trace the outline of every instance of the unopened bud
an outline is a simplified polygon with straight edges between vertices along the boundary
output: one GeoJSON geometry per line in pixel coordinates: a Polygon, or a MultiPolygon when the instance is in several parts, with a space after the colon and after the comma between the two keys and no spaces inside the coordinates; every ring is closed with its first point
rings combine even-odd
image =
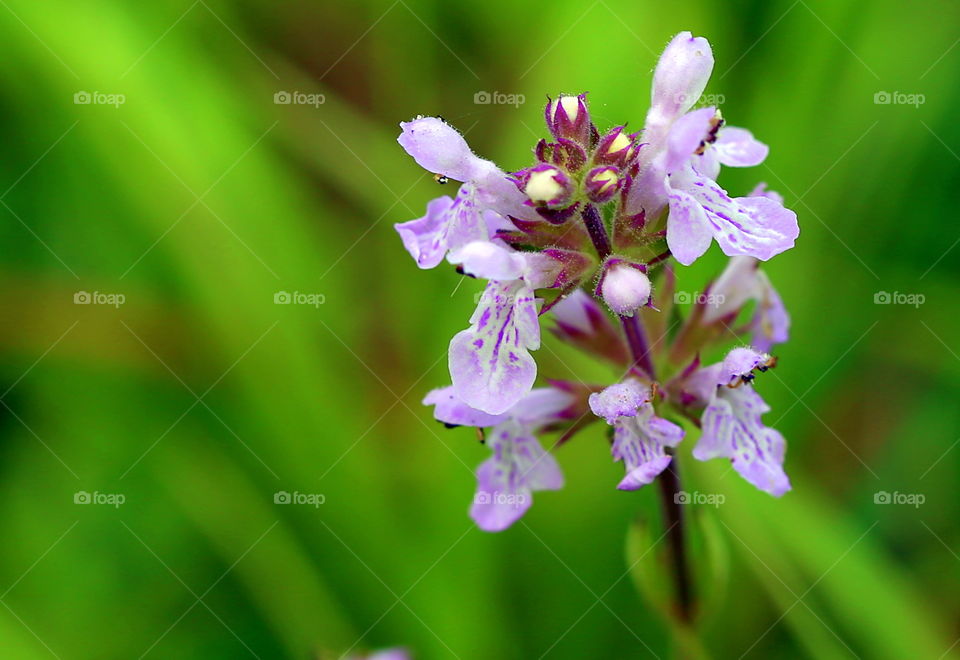
{"type": "Polygon", "coordinates": [[[522,190],[534,206],[541,206],[551,208],[559,208],[564,206],[569,202],[571,195],[571,186],[569,178],[564,172],[557,168],[549,165],[539,165],[522,173],[520,181],[522,190]]]}
{"type": "Polygon", "coordinates": [[[635,310],[649,303],[651,294],[651,282],[640,266],[617,260],[609,264],[602,278],[599,289],[602,297],[607,306],[615,313],[622,316],[632,316],[635,310]]]}
{"type": "Polygon", "coordinates": [[[581,94],[577,96],[567,95],[561,95],[556,101],[548,100],[545,110],[545,117],[548,128],[556,139],[565,138],[583,145],[589,145],[591,133],[591,123],[585,100],[586,94],[581,94]]]}
{"type": "Polygon", "coordinates": [[[604,203],[612,199],[619,189],[620,183],[619,171],[616,167],[608,166],[596,168],[590,171],[584,180],[587,196],[592,202],[600,204],[604,203]]]}
{"type": "Polygon", "coordinates": [[[595,163],[602,164],[615,165],[622,168],[632,160],[638,152],[637,141],[639,134],[626,134],[624,125],[612,129],[606,134],[601,137],[593,158],[595,163]]]}

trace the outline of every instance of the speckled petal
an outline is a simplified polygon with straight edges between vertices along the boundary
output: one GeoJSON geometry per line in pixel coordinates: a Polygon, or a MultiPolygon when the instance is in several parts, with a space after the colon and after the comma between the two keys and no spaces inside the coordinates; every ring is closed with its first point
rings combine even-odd
{"type": "Polygon", "coordinates": [[[477,470],[478,484],[470,514],[479,527],[485,531],[495,532],[504,530],[521,517],[532,504],[532,492],[539,490],[557,490],[563,487],[563,475],[555,458],[543,449],[539,442],[526,426],[514,421],[509,421],[495,427],[488,436],[487,443],[493,452],[492,456],[482,463],[477,470]]]}
{"type": "Polygon", "coordinates": [[[670,463],[671,457],[665,453],[664,448],[676,446],[683,438],[684,432],[682,428],[664,419],[654,416],[653,406],[648,403],[642,405],[635,417],[622,417],[616,422],[612,454],[615,460],[624,462],[626,474],[617,487],[621,490],[635,490],[652,482],[670,463]]]}
{"type": "Polygon", "coordinates": [[[689,168],[682,173],[671,178],[671,185],[689,193],[701,206],[711,226],[714,236],[724,253],[729,256],[748,255],[762,260],[766,260],[788,249],[792,248],[799,233],[796,214],[767,197],[746,197],[733,199],[716,183],[689,168]]]}
{"type": "Polygon", "coordinates": [[[536,363],[528,351],[537,349],[541,343],[536,304],[532,290],[521,281],[496,282],[490,281],[471,320],[471,327],[457,334],[450,343],[449,365],[455,393],[462,400],[472,407],[491,414],[498,414],[507,410],[529,392],[536,377],[536,363]]]}
{"type": "Polygon", "coordinates": [[[764,426],[761,420],[762,414],[769,411],[769,407],[749,384],[736,388],[720,387],[713,401],[707,406],[702,419],[702,436],[693,451],[693,456],[699,460],[721,457],[729,458],[735,470],[749,482],[761,490],[779,496],[791,489],[790,482],[783,469],[785,442],[781,434],[775,430],[764,426]]]}

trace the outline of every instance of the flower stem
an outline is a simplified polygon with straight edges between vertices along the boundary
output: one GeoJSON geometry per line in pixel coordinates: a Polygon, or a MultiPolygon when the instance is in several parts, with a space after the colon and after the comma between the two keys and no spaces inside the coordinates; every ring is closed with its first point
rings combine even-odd
{"type": "Polygon", "coordinates": [[[668,527],[667,531],[676,591],[679,618],[685,623],[691,623],[693,612],[693,596],[692,583],[686,554],[685,529],[685,522],[679,495],[681,491],[678,464],[674,457],[669,466],[657,478],[660,491],[665,523],[668,527]]]}
{"type": "Polygon", "coordinates": [[[611,246],[603,220],[597,208],[591,204],[585,207],[581,213],[581,216],[599,257],[602,263],[611,255],[611,246]]]}
{"type": "MultiPolygon", "coordinates": [[[[679,496],[681,489],[677,462],[673,459],[670,465],[657,478],[660,490],[665,522],[668,527],[669,543],[677,595],[679,616],[683,623],[691,622],[693,604],[692,587],[686,553],[684,519],[679,496]]],[[[656,379],[655,371],[645,331],[638,314],[620,317],[635,365],[643,369],[652,380],[656,379]]],[[[593,205],[587,205],[580,214],[601,261],[605,261],[611,254],[611,244],[601,215],[593,205]]]]}
{"type": "Polygon", "coordinates": [[[643,325],[638,318],[639,310],[632,316],[622,316],[620,317],[631,352],[634,358],[634,364],[644,370],[651,380],[655,380],[655,372],[648,345],[646,334],[643,325]]]}

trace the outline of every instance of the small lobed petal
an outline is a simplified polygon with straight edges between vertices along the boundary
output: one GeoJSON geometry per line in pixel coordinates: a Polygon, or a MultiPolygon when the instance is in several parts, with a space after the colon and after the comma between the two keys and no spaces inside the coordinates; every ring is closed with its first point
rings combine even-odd
{"type": "Polygon", "coordinates": [[[421,403],[425,405],[434,405],[434,419],[451,426],[490,427],[508,419],[506,414],[492,415],[472,408],[457,397],[452,386],[448,386],[443,388],[435,389],[429,392],[421,403]]]}
{"type": "Polygon", "coordinates": [[[605,419],[609,424],[614,424],[620,417],[631,417],[637,415],[639,409],[650,400],[651,396],[650,388],[633,379],[629,379],[623,382],[612,385],[597,393],[590,394],[589,403],[592,412],[597,416],[605,419]]]}
{"type": "Polygon", "coordinates": [[[724,127],[719,130],[716,140],[712,146],[720,163],[727,166],[738,167],[749,167],[758,165],[764,161],[769,152],[769,146],[755,139],[749,130],[736,127],[724,127]]]}
{"type": "Polygon", "coordinates": [[[682,265],[689,266],[707,251],[713,237],[713,228],[709,222],[703,207],[693,196],[682,190],[670,190],[666,240],[673,256],[682,265]]]}
{"type": "Polygon", "coordinates": [[[429,269],[435,267],[442,261],[446,251],[446,224],[454,200],[446,195],[428,202],[426,215],[421,218],[393,225],[400,236],[404,246],[421,269],[429,269]]]}
{"type": "Polygon", "coordinates": [[[614,442],[611,450],[615,461],[623,461],[626,473],[617,487],[621,490],[635,490],[650,483],[669,465],[671,458],[665,451],[665,447],[674,447],[682,440],[684,433],[683,429],[669,421],[655,416],[653,406],[646,402],[640,408],[637,415],[633,417],[621,417],[615,424],[614,442]]]}
{"type": "Polygon", "coordinates": [[[755,369],[766,366],[771,360],[771,356],[748,347],[739,347],[731,350],[725,357],[722,363],[722,367],[718,375],[718,385],[730,385],[750,375],[755,369]]]}

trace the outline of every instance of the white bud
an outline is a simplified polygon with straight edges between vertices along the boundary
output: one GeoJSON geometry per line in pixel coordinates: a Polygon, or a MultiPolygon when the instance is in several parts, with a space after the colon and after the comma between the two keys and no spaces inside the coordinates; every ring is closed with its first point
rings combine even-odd
{"type": "Polygon", "coordinates": [[[571,122],[575,122],[579,111],[579,100],[577,96],[565,95],[567,96],[560,96],[559,101],[560,104],[563,108],[571,122]]]}
{"type": "Polygon", "coordinates": [[[618,264],[609,268],[605,274],[601,287],[601,294],[605,302],[614,313],[624,316],[632,316],[634,311],[649,302],[651,291],[651,284],[649,278],[637,268],[624,264],[618,264]]]}
{"type": "Polygon", "coordinates": [[[631,140],[624,132],[620,132],[611,142],[607,149],[607,154],[613,154],[629,146],[631,140]]]}
{"type": "Polygon", "coordinates": [[[547,203],[560,197],[564,192],[564,188],[555,178],[556,170],[551,169],[538,171],[531,173],[525,187],[524,191],[530,200],[536,203],[547,203]]]}

